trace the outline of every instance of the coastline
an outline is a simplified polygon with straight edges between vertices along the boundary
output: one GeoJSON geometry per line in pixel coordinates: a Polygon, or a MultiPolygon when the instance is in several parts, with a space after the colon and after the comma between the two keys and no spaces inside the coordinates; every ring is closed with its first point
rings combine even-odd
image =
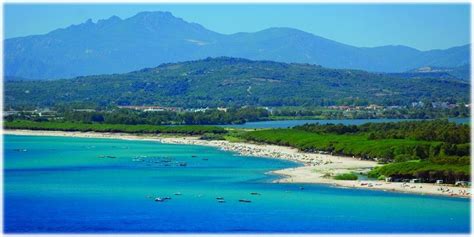
{"type": "Polygon", "coordinates": [[[251,156],[289,160],[302,164],[302,166],[273,171],[269,172],[281,176],[275,183],[307,183],[324,184],[341,187],[356,188],[428,195],[439,195],[453,197],[459,197],[470,198],[471,189],[465,187],[443,186],[427,183],[406,183],[408,184],[371,180],[339,180],[323,177],[328,174],[332,176],[343,173],[352,172],[365,172],[378,165],[375,161],[360,160],[356,158],[314,153],[308,153],[299,151],[295,148],[273,145],[223,141],[224,140],[201,140],[197,137],[185,136],[181,137],[161,135],[136,135],[124,133],[73,132],[57,131],[31,130],[4,130],[3,135],[55,136],[89,138],[100,138],[151,141],[172,144],[195,145],[215,147],[222,150],[236,152],[243,156],[251,156]],[[441,191],[440,187],[448,188],[450,191],[441,191]],[[462,196],[461,193],[467,193],[462,196]]]}

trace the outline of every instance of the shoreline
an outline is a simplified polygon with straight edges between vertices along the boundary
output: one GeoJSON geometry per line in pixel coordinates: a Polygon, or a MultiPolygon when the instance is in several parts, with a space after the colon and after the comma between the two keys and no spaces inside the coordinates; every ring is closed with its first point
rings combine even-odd
{"type": "Polygon", "coordinates": [[[73,132],[61,131],[31,130],[4,130],[3,135],[53,136],[69,137],[92,138],[104,138],[113,139],[151,141],[170,144],[197,145],[214,147],[226,151],[235,152],[245,157],[251,156],[267,158],[273,158],[287,160],[302,164],[302,166],[272,171],[268,173],[279,175],[279,179],[272,181],[275,183],[304,183],[325,184],[338,187],[354,188],[426,195],[438,195],[450,197],[458,197],[469,198],[472,189],[465,187],[458,187],[425,183],[399,183],[374,180],[339,180],[323,177],[329,174],[332,176],[343,173],[352,172],[366,172],[378,165],[375,161],[360,160],[352,157],[336,156],[327,154],[309,153],[299,151],[295,148],[273,145],[223,141],[224,140],[200,140],[199,137],[185,136],[180,137],[163,135],[136,135],[124,133],[73,132]],[[440,190],[442,186],[445,191],[440,190]],[[462,196],[461,193],[467,193],[462,196]]]}

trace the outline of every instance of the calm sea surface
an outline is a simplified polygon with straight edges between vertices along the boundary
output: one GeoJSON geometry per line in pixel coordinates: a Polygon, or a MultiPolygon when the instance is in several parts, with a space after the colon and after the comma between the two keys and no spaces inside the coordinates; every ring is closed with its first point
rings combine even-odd
{"type": "MultiPolygon", "coordinates": [[[[366,123],[376,123],[389,122],[412,121],[420,121],[420,119],[345,119],[343,120],[283,120],[269,121],[253,122],[249,122],[244,124],[232,125],[221,125],[222,127],[245,128],[285,128],[292,127],[309,123],[329,124],[327,123],[350,125],[360,125],[366,123]]],[[[470,124],[470,118],[450,118],[449,121],[450,121],[462,124],[470,124]]]]}
{"type": "Polygon", "coordinates": [[[4,228],[7,233],[158,233],[256,233],[286,233],[291,232],[308,233],[467,233],[470,229],[470,200],[464,199],[338,188],[322,185],[275,184],[270,182],[277,177],[264,174],[271,170],[296,166],[295,163],[273,159],[243,157],[213,148],[198,146],[161,144],[154,142],[101,139],[21,136],[6,135],[5,139],[4,178],[4,228]],[[172,197],[164,202],[154,202],[153,197],[172,197]],[[250,199],[250,203],[239,202],[238,199],[250,199]],[[225,202],[219,203],[216,197],[222,197],[225,202]],[[261,195],[250,195],[255,192],[261,195]]]}

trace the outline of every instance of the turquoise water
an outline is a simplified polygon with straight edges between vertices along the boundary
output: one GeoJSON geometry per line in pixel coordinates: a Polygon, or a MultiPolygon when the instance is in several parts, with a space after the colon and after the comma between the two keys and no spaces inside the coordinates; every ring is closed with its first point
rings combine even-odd
{"type": "MultiPolygon", "coordinates": [[[[421,119],[343,119],[341,120],[281,120],[271,121],[249,122],[244,124],[228,125],[221,125],[222,127],[243,128],[250,128],[248,129],[257,128],[285,128],[292,127],[309,123],[329,124],[328,123],[338,124],[340,123],[346,125],[360,125],[366,123],[398,122],[403,121],[418,121],[421,119]]],[[[450,118],[447,120],[462,124],[466,124],[470,123],[470,118],[450,118]]]]}
{"type": "Polygon", "coordinates": [[[20,136],[6,135],[5,139],[4,182],[4,228],[7,233],[236,233],[448,233],[466,233],[470,231],[470,201],[465,199],[405,194],[331,187],[322,185],[275,184],[270,181],[277,177],[266,175],[267,171],[295,166],[295,163],[275,159],[242,157],[210,147],[163,144],[154,142],[102,139],[20,136]],[[164,202],[154,202],[153,197],[172,197],[164,202]],[[219,203],[216,197],[223,197],[226,203],[219,203]],[[239,202],[238,199],[250,199],[250,203],[239,202]],[[251,195],[256,191],[261,195],[251,195]],[[185,161],[187,166],[180,166],[185,161]]]}

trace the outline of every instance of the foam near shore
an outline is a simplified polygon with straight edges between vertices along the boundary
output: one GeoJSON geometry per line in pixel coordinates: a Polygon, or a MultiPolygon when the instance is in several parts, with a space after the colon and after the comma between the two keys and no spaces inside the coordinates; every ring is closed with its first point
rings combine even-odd
{"type": "Polygon", "coordinates": [[[163,143],[209,146],[216,147],[223,150],[235,152],[247,157],[250,156],[265,157],[289,160],[301,163],[303,166],[274,171],[270,172],[284,177],[273,182],[280,183],[315,183],[357,188],[374,189],[379,190],[422,194],[439,195],[462,197],[470,197],[471,188],[461,187],[443,186],[427,183],[408,184],[382,181],[362,181],[336,180],[330,177],[338,174],[350,172],[366,172],[379,164],[374,161],[361,160],[353,157],[333,156],[335,155],[302,152],[290,147],[262,144],[257,144],[216,140],[201,140],[197,137],[172,137],[157,135],[134,135],[123,133],[72,132],[56,131],[16,130],[4,130],[4,134],[19,135],[44,136],[58,136],[92,138],[107,138],[131,140],[138,140],[155,141],[163,143]]]}

